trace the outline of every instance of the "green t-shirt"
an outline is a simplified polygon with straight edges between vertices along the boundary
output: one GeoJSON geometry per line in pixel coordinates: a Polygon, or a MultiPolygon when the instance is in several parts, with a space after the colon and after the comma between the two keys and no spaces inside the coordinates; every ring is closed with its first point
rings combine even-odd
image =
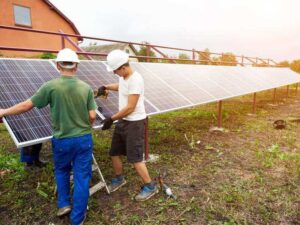
{"type": "Polygon", "coordinates": [[[61,77],[50,81],[44,84],[31,98],[31,100],[36,108],[42,108],[50,104],[51,115],[53,132],[53,136],[56,138],[76,137],[91,133],[91,125],[89,121],[89,111],[97,108],[93,95],[93,92],[89,85],[79,79],[75,76],[61,76],[61,77]]]}

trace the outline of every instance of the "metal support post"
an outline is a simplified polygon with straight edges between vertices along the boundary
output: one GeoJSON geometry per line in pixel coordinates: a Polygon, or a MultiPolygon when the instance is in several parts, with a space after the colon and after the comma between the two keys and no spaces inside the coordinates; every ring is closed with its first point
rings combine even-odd
{"type": "Polygon", "coordinates": [[[149,135],[149,128],[148,121],[149,123],[148,118],[147,116],[146,120],[145,131],[145,143],[144,141],[145,147],[145,160],[147,161],[149,158],[149,137],[148,139],[149,135]]]}
{"type": "MultiPolygon", "coordinates": [[[[147,57],[150,57],[150,46],[149,45],[146,46],[146,54],[147,54],[147,57]]],[[[145,61],[150,62],[150,59],[149,58],[147,58],[147,60],[145,61]]],[[[148,43],[147,43],[148,44],[148,43]]]]}
{"type": "Polygon", "coordinates": [[[273,95],[273,102],[275,105],[276,99],[276,88],[274,88],[273,95]]]}
{"type": "Polygon", "coordinates": [[[253,95],[253,108],[252,112],[255,113],[256,113],[256,91],[253,95]]]}
{"type": "Polygon", "coordinates": [[[222,101],[221,99],[218,103],[218,127],[221,128],[222,126],[222,101]]]}
{"type": "Polygon", "coordinates": [[[65,47],[65,38],[63,34],[61,37],[61,44],[63,50],[65,47]]]}
{"type": "Polygon", "coordinates": [[[192,49],[192,54],[193,64],[195,64],[195,49],[192,49]]]}

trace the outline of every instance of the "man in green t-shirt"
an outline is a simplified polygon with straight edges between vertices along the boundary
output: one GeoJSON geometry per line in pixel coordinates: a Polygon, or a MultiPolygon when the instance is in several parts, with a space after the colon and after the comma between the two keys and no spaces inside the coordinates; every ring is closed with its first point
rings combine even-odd
{"type": "Polygon", "coordinates": [[[4,109],[0,109],[0,118],[6,116],[20,114],[30,110],[34,107],[41,108],[50,105],[53,133],[52,145],[56,180],[58,192],[58,216],[62,216],[71,212],[70,218],[72,223],[76,225],[84,223],[89,194],[89,184],[92,172],[92,150],[93,146],[91,132],[91,126],[96,117],[96,104],[93,96],[93,92],[90,86],[76,77],[77,66],[79,62],[78,57],[75,52],[69,49],[63,49],[58,53],[56,61],[61,77],[50,81],[43,84],[37,92],[29,99],[10,108],[4,109]],[[70,172],[73,167],[74,178],[73,207],[71,207],[70,194],[70,172]]]}

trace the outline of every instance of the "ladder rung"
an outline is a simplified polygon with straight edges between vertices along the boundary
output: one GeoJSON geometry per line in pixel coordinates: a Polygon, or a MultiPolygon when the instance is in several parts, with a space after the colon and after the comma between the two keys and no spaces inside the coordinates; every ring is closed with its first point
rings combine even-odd
{"type": "Polygon", "coordinates": [[[98,169],[98,166],[94,164],[92,166],[92,171],[94,171],[98,169]]]}
{"type": "Polygon", "coordinates": [[[101,181],[100,182],[96,184],[89,189],[90,195],[91,196],[92,195],[97,191],[103,188],[104,186],[105,188],[105,183],[101,181]]]}

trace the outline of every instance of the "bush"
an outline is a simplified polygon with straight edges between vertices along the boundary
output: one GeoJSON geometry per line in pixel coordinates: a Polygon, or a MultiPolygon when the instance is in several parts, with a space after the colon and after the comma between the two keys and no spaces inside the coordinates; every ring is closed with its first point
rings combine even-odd
{"type": "Polygon", "coordinates": [[[51,53],[44,53],[39,57],[42,59],[55,59],[56,57],[57,56],[51,53]]]}

